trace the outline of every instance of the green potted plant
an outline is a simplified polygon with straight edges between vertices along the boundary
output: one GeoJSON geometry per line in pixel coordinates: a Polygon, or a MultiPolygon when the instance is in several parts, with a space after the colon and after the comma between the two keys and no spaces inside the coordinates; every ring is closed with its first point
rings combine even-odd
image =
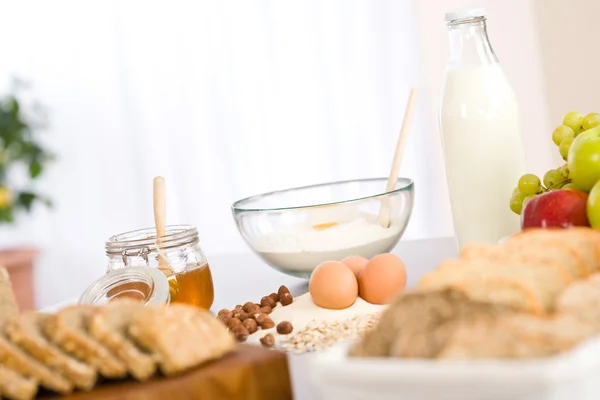
{"type": "MultiPolygon", "coordinates": [[[[0,227],[16,223],[17,219],[23,215],[30,212],[36,203],[50,205],[50,200],[36,192],[34,188],[35,181],[40,178],[47,163],[51,161],[53,156],[40,141],[38,134],[46,125],[42,110],[35,106],[29,107],[27,111],[23,110],[22,103],[17,96],[18,90],[23,87],[23,82],[15,82],[12,93],[0,99],[0,227]]],[[[7,269],[12,281],[20,308],[24,310],[33,309],[35,305],[33,281],[33,268],[35,259],[38,252],[36,248],[0,248],[0,266],[7,269]]]]}

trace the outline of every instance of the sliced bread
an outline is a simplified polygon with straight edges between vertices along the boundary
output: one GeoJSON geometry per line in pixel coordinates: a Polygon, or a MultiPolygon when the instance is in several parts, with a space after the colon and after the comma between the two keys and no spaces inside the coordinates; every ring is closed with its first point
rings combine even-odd
{"type": "Polygon", "coordinates": [[[151,377],[156,371],[156,361],[150,354],[146,353],[137,347],[135,343],[129,338],[128,333],[129,326],[133,315],[143,310],[145,306],[139,302],[131,300],[118,300],[96,309],[91,317],[89,327],[90,334],[99,342],[105,346],[122,361],[124,362],[131,375],[137,379],[143,381],[151,377]]]}
{"type": "Polygon", "coordinates": [[[528,243],[528,241],[518,241],[499,244],[471,244],[467,245],[461,250],[460,257],[466,259],[470,259],[487,258],[495,260],[502,260],[506,262],[512,259],[534,259],[559,265],[569,275],[572,280],[581,278],[588,275],[589,271],[580,252],[574,247],[564,243],[561,240],[555,239],[542,243],[528,243]]]}
{"type": "Polygon", "coordinates": [[[55,344],[63,350],[79,360],[84,362],[94,367],[106,378],[124,378],[127,374],[127,370],[123,362],[122,362],[104,346],[89,335],[88,328],[89,320],[94,311],[94,307],[85,305],[74,305],[63,309],[57,313],[50,316],[44,321],[43,330],[46,336],[55,344]]]}
{"type": "Polygon", "coordinates": [[[552,311],[559,293],[565,289],[570,279],[563,269],[555,264],[537,260],[526,260],[518,259],[507,261],[483,259],[461,259],[445,261],[435,270],[424,276],[418,286],[423,289],[437,289],[447,287],[453,287],[464,291],[476,300],[508,305],[526,311],[535,313],[552,311]]]}
{"type": "Polygon", "coordinates": [[[162,372],[168,376],[178,374],[212,359],[216,359],[233,350],[236,342],[225,326],[216,319],[210,312],[194,307],[181,304],[173,304],[167,307],[144,307],[132,316],[129,333],[139,345],[156,355],[162,372]]]}
{"type": "Polygon", "coordinates": [[[50,317],[50,315],[34,312],[29,312],[13,318],[6,324],[6,332],[11,341],[19,346],[39,361],[49,367],[55,370],[71,381],[77,389],[88,390],[92,389],[95,384],[97,377],[97,373],[95,369],[67,355],[55,345],[48,341],[42,332],[42,328],[44,324],[50,317]]]}
{"type": "Polygon", "coordinates": [[[29,355],[7,339],[4,335],[0,335],[0,365],[7,367],[20,374],[27,377],[32,378],[39,382],[41,386],[61,394],[68,394],[73,391],[73,384],[57,372],[52,370],[29,355]]]}
{"type": "Polygon", "coordinates": [[[600,234],[592,229],[584,227],[574,227],[567,229],[531,228],[523,231],[509,238],[506,243],[540,243],[549,248],[553,246],[557,240],[577,251],[582,257],[586,266],[587,274],[590,274],[600,270],[600,234]]]}
{"type": "Polygon", "coordinates": [[[479,316],[496,316],[516,312],[508,307],[474,301],[461,292],[453,289],[444,289],[428,291],[412,291],[396,298],[393,303],[388,306],[381,316],[378,326],[366,333],[361,340],[350,348],[350,356],[355,357],[393,357],[416,358],[433,358],[444,348],[446,341],[458,322],[479,316]]]}
{"type": "Polygon", "coordinates": [[[38,386],[34,379],[27,378],[0,364],[0,398],[3,396],[12,400],[29,400],[34,398],[37,394],[38,386]]]}
{"type": "Polygon", "coordinates": [[[18,314],[19,310],[17,305],[9,275],[6,269],[0,266],[0,329],[6,320],[18,314]]]}
{"type": "Polygon", "coordinates": [[[439,357],[447,359],[510,358],[534,358],[550,356],[572,348],[581,342],[595,335],[597,331],[588,325],[570,317],[545,318],[527,314],[503,315],[497,318],[481,317],[463,322],[451,335],[439,357]]]}

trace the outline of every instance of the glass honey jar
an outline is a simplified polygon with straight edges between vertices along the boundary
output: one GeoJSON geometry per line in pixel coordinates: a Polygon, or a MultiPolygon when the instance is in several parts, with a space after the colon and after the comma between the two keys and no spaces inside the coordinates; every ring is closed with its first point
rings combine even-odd
{"type": "Polygon", "coordinates": [[[185,303],[209,310],[214,300],[214,289],[211,271],[205,255],[199,244],[199,237],[197,229],[188,225],[167,226],[163,237],[158,238],[154,228],[143,229],[114,235],[105,244],[105,249],[108,259],[107,274],[88,289],[79,302],[96,304],[117,298],[130,297],[149,303],[150,297],[154,296],[153,303],[185,303]],[[144,275],[145,279],[123,279],[124,275],[133,275],[144,275]],[[152,271],[151,274],[143,274],[141,270],[152,271]],[[162,272],[156,275],[156,271],[162,272]]]}

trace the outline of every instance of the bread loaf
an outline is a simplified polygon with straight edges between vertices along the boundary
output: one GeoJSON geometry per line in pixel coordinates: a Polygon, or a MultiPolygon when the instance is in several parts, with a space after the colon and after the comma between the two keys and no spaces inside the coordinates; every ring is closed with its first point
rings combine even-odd
{"type": "Polygon", "coordinates": [[[108,304],[95,310],[91,317],[89,326],[91,335],[120,359],[126,366],[131,375],[141,381],[146,380],[152,376],[156,370],[156,360],[150,355],[140,350],[128,336],[128,331],[133,315],[139,312],[142,312],[145,306],[139,302],[128,300],[119,300],[108,304]]]}
{"type": "Polygon", "coordinates": [[[551,263],[559,266],[570,276],[571,280],[579,279],[588,275],[589,271],[584,261],[582,254],[577,248],[557,239],[550,239],[543,243],[539,243],[535,240],[528,240],[509,242],[501,244],[473,244],[467,245],[460,251],[460,258],[465,259],[476,259],[487,258],[491,260],[509,262],[516,259],[527,260],[534,260],[551,263]]]}
{"type": "Polygon", "coordinates": [[[508,239],[507,243],[513,244],[518,243],[526,244],[535,242],[543,244],[548,249],[556,245],[556,241],[561,241],[563,245],[568,246],[581,255],[586,267],[586,276],[600,270],[600,233],[592,229],[583,227],[573,227],[568,229],[531,228],[517,234],[508,239]]]}
{"type": "Polygon", "coordinates": [[[30,400],[36,396],[38,388],[36,381],[32,379],[26,378],[21,375],[2,365],[0,365],[0,398],[4,396],[10,399],[17,400],[30,400]]]}
{"type": "Polygon", "coordinates": [[[476,300],[502,304],[533,313],[551,312],[554,308],[556,299],[561,291],[565,289],[571,278],[561,266],[555,263],[533,259],[515,257],[514,259],[496,260],[484,258],[474,258],[450,260],[444,262],[435,270],[423,277],[418,285],[420,289],[435,289],[450,287],[460,290],[476,300]]]}
{"type": "Polygon", "coordinates": [[[233,349],[236,342],[225,326],[207,311],[197,308],[177,304],[173,304],[168,307],[145,307],[132,315],[129,332],[138,344],[154,354],[159,361],[161,371],[167,376],[176,375],[207,361],[219,358],[233,349]]]}
{"type": "Polygon", "coordinates": [[[84,390],[89,390],[95,385],[97,376],[96,369],[69,356],[53,344],[48,341],[42,332],[42,327],[47,321],[50,316],[46,314],[34,312],[29,312],[13,318],[6,324],[6,332],[9,339],[40,362],[51,368],[61,374],[71,382],[76,388],[84,390]]]}
{"type": "Polygon", "coordinates": [[[48,318],[44,323],[43,330],[46,336],[63,350],[78,359],[96,368],[105,378],[122,378],[126,376],[127,370],[121,361],[105,347],[89,335],[88,326],[90,317],[94,311],[94,307],[83,305],[75,305],[63,309],[48,318]]]}

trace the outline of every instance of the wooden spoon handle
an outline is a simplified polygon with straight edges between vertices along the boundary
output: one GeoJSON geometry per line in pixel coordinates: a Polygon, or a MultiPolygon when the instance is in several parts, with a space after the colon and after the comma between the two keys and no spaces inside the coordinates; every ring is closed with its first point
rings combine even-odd
{"type": "MultiPolygon", "coordinates": [[[[163,239],[166,233],[166,198],[165,181],[163,177],[159,176],[154,178],[153,187],[153,193],[154,215],[157,239],[157,245],[163,244],[163,239]]],[[[159,254],[158,258],[159,264],[158,268],[168,276],[174,274],[166,259],[159,250],[159,254]]]]}

